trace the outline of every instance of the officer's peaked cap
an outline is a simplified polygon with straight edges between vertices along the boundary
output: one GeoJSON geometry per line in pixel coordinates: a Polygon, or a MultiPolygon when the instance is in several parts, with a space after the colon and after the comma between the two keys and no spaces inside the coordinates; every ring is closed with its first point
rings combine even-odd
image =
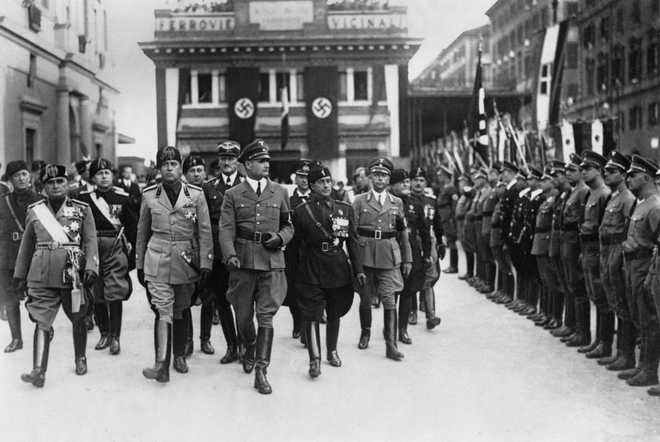
{"type": "Polygon", "coordinates": [[[269,147],[264,140],[260,139],[256,139],[244,148],[239,156],[239,161],[243,162],[250,161],[254,161],[262,159],[270,159],[269,147]]]}

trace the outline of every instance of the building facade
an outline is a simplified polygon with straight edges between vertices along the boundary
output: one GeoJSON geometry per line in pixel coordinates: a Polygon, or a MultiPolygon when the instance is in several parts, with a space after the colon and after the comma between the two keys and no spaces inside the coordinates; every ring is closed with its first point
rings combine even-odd
{"type": "Polygon", "coordinates": [[[4,164],[14,159],[39,160],[68,164],[83,157],[93,158],[99,156],[115,158],[116,134],[112,101],[119,92],[105,78],[109,61],[107,15],[100,0],[6,0],[0,12],[0,47],[2,51],[0,62],[0,161],[4,164]]]}
{"type": "Polygon", "coordinates": [[[303,157],[324,160],[338,178],[345,178],[348,171],[379,154],[399,158],[408,156],[406,98],[408,84],[407,63],[421,43],[407,35],[406,7],[389,6],[387,2],[304,0],[235,0],[214,3],[210,6],[195,5],[155,11],[155,40],[140,44],[143,51],[155,64],[157,103],[158,146],[176,145],[185,153],[195,151],[211,158],[220,139],[233,138],[244,144],[256,137],[263,138],[272,148],[271,175],[284,178],[291,174],[293,161],[303,157]],[[289,135],[286,144],[282,143],[282,115],[285,101],[288,106],[289,135]]]}
{"type": "MultiPolygon", "coordinates": [[[[581,0],[578,21],[580,33],[579,52],[579,92],[575,100],[567,109],[567,115],[570,120],[589,122],[597,117],[604,123],[604,150],[617,148],[627,153],[637,152],[660,160],[658,152],[660,132],[660,0],[581,0]]],[[[582,136],[588,140],[590,134],[586,133],[582,136]]]]}

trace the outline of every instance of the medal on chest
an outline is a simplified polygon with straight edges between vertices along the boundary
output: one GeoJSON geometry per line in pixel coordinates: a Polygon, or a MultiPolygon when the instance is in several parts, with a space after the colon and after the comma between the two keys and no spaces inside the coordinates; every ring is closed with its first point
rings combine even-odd
{"type": "Polygon", "coordinates": [[[193,204],[190,202],[183,206],[184,215],[185,219],[195,223],[197,222],[197,216],[196,209],[193,204]]]}
{"type": "Polygon", "coordinates": [[[336,214],[331,214],[332,227],[332,231],[335,238],[335,242],[338,243],[339,242],[338,238],[347,238],[348,236],[349,222],[348,218],[344,215],[344,211],[341,209],[339,209],[336,214]]]}

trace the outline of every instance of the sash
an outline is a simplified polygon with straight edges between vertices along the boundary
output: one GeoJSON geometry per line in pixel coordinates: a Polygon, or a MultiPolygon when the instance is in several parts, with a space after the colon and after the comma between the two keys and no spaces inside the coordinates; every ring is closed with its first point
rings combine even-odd
{"type": "Polygon", "coordinates": [[[98,209],[103,216],[111,223],[116,230],[118,230],[121,224],[121,222],[118,218],[114,217],[110,214],[110,210],[109,206],[107,202],[104,198],[100,198],[96,196],[95,192],[90,192],[89,195],[92,202],[98,209]]]}
{"type": "Polygon", "coordinates": [[[12,235],[12,240],[16,241],[20,240],[24,232],[24,227],[20,222],[10,201],[9,195],[5,195],[5,200],[8,207],[11,215],[15,223],[19,230],[19,232],[14,232],[12,235]]]}
{"type": "Polygon", "coordinates": [[[49,234],[53,241],[60,243],[67,243],[74,242],[68,235],[61,224],[57,220],[54,214],[47,207],[44,203],[36,205],[32,208],[37,218],[49,234]]]}

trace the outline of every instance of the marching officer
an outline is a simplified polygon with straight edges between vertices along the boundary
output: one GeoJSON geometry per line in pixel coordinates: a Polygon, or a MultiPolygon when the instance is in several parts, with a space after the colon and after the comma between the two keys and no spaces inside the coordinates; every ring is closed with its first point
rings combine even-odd
{"type": "Polygon", "coordinates": [[[459,198],[457,189],[453,182],[454,176],[451,170],[440,164],[437,175],[440,188],[435,207],[436,216],[440,219],[446,240],[446,244],[449,249],[450,259],[450,263],[448,268],[443,270],[444,273],[458,273],[458,251],[456,246],[457,234],[457,230],[455,213],[456,209],[456,204],[459,198]]]}
{"type": "Polygon", "coordinates": [[[122,188],[113,186],[112,162],[104,159],[97,159],[90,164],[90,175],[96,189],[80,192],[80,200],[90,206],[97,234],[100,274],[93,288],[94,298],[94,317],[102,336],[94,349],[101,350],[109,347],[110,354],[115,355],[120,354],[120,339],[123,309],[122,304],[132,293],[132,283],[128,272],[135,267],[134,249],[137,227],[137,214],[128,194],[122,188]]]}
{"type": "Polygon", "coordinates": [[[254,387],[262,394],[270,394],[272,390],[267,378],[267,368],[270,362],[273,339],[273,319],[286,295],[285,259],[282,249],[293,238],[293,228],[291,223],[288,193],[284,187],[268,179],[270,154],[268,146],[263,140],[257,139],[244,148],[239,159],[244,165],[247,173],[246,180],[241,184],[226,191],[223,203],[220,225],[220,242],[223,258],[230,270],[229,287],[227,297],[236,311],[239,333],[246,346],[246,351],[243,361],[243,370],[249,374],[256,366],[254,387]],[[255,337],[253,318],[256,312],[258,330],[255,337]]]}
{"type": "Polygon", "coordinates": [[[48,200],[41,200],[28,206],[24,235],[18,252],[14,274],[19,291],[23,291],[27,280],[28,298],[26,304],[31,320],[36,323],[33,345],[33,371],[21,376],[21,380],[43,388],[48,361],[49,347],[53,332],[52,326],[61,304],[72,325],[74,346],[76,374],[83,375],[87,373],[86,350],[87,332],[84,320],[91,301],[86,295],[86,289],[93,285],[99,270],[99,263],[96,234],[91,208],[86,203],[67,197],[68,183],[65,166],[50,164],[44,168],[42,177],[48,200]]]}
{"type": "Polygon", "coordinates": [[[155,313],[154,333],[156,355],[154,368],[144,368],[143,374],[146,378],[168,383],[171,349],[175,357],[173,365],[176,372],[187,373],[188,367],[185,358],[185,349],[188,331],[183,313],[190,305],[196,282],[203,286],[208,278],[213,260],[213,246],[208,209],[202,188],[182,182],[181,154],[175,147],[165,147],[157,153],[157,165],[162,176],[162,183],[144,188],[137,233],[136,252],[139,282],[148,289],[152,309],[155,313]]]}
{"type": "Polygon", "coordinates": [[[7,319],[12,339],[9,345],[3,350],[6,354],[23,348],[21,324],[20,302],[25,296],[24,291],[19,291],[13,279],[13,275],[20,244],[25,230],[27,210],[28,206],[44,198],[34,192],[30,187],[31,176],[27,165],[24,161],[11,161],[7,166],[5,173],[14,190],[0,198],[0,306],[6,309],[7,319]]]}
{"type": "Polygon", "coordinates": [[[370,338],[372,297],[381,298],[384,310],[384,332],[386,343],[386,357],[399,361],[405,356],[397,350],[397,325],[396,294],[404,288],[403,278],[409,276],[412,265],[412,254],[408,236],[403,201],[387,191],[393,166],[390,160],[383,158],[371,160],[369,170],[372,188],[369,192],[358,195],[353,203],[353,207],[355,214],[361,254],[361,260],[368,280],[360,292],[360,316],[361,332],[358,347],[366,350],[370,338]]]}
{"type": "MultiPolygon", "coordinates": [[[[214,258],[212,271],[206,288],[213,296],[216,308],[227,346],[226,354],[220,359],[220,364],[229,364],[239,359],[238,342],[237,334],[233,311],[226,295],[228,287],[229,272],[223,263],[219,240],[219,229],[222,205],[224,194],[227,190],[241,183],[243,178],[238,171],[238,157],[240,153],[240,146],[237,142],[230,140],[224,140],[217,145],[217,164],[218,172],[215,178],[207,181],[203,187],[209,209],[214,245],[214,258]]],[[[202,334],[210,336],[211,323],[207,322],[208,317],[202,325],[202,334]]]]}
{"type": "MultiPolygon", "coordinates": [[[[298,257],[298,251],[300,244],[300,238],[295,234],[293,238],[284,251],[286,266],[285,272],[287,277],[287,295],[283,304],[289,307],[293,322],[293,327],[292,338],[296,339],[300,338],[304,340],[301,329],[302,325],[302,321],[297,300],[298,290],[295,281],[297,273],[298,257]]],[[[308,180],[308,176],[312,163],[307,160],[303,160],[295,172],[295,181],[296,187],[290,196],[289,206],[293,212],[298,205],[308,201],[311,194],[310,186],[308,180]]]]}
{"type": "Polygon", "coordinates": [[[299,252],[300,260],[297,267],[296,284],[298,288],[298,301],[303,321],[303,328],[310,361],[309,375],[313,378],[320,376],[321,348],[320,344],[319,323],[324,312],[327,311],[326,339],[327,359],[331,366],[340,367],[342,363],[337,351],[337,344],[341,318],[350,310],[354,296],[353,275],[360,286],[364,285],[366,280],[361,261],[354,215],[352,206],[348,203],[332,199],[333,182],[329,169],[318,165],[311,168],[307,176],[312,189],[312,194],[308,201],[298,205],[294,211],[293,222],[296,236],[299,240],[299,252]],[[346,243],[350,261],[343,248],[346,243]]]}

